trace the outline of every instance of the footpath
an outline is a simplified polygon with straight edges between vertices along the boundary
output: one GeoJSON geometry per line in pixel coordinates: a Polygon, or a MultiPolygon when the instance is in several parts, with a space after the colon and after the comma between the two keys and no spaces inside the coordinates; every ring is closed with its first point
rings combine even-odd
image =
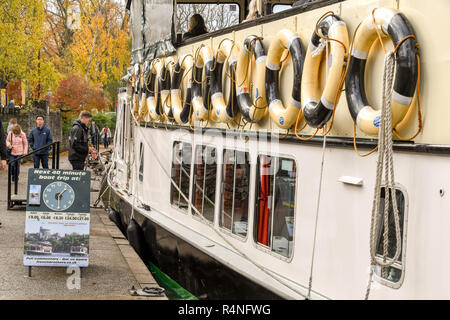
{"type": "MultiPolygon", "coordinates": [[[[91,209],[90,232],[89,266],[82,269],[80,281],[74,281],[75,274],[69,274],[67,267],[32,267],[32,276],[28,278],[28,267],[23,266],[25,216],[25,210],[7,210],[7,170],[0,173],[0,202],[0,220],[2,224],[0,228],[0,299],[13,299],[36,300],[48,299],[63,300],[72,299],[87,300],[108,300],[113,299],[126,300],[130,299],[141,300],[167,300],[167,297],[153,297],[131,296],[129,290],[134,286],[136,290],[146,287],[158,286],[150,272],[115,224],[109,220],[107,212],[103,209],[91,209]],[[75,283],[80,283],[77,290],[75,283]]],[[[22,164],[19,182],[19,195],[26,192],[28,169],[33,167],[31,163],[22,164]]],[[[91,189],[100,191],[100,181],[101,177],[97,177],[92,173],[91,189]]],[[[72,169],[66,155],[60,157],[60,169],[72,169]]],[[[91,192],[91,206],[98,197],[98,192],[91,192]]]]}

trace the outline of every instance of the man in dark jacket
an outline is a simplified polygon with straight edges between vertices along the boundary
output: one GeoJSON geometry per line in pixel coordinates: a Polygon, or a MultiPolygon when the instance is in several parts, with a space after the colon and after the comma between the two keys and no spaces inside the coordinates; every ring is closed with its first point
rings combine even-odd
{"type": "Polygon", "coordinates": [[[69,160],[72,165],[73,170],[84,170],[85,160],[90,151],[95,159],[96,157],[96,153],[92,146],[89,146],[88,131],[88,126],[93,116],[87,111],[82,111],[79,118],[73,124],[72,128],[70,132],[69,141],[69,160]]]}
{"type": "MultiPolygon", "coordinates": [[[[36,117],[36,122],[37,126],[31,131],[28,138],[29,146],[34,150],[38,149],[53,142],[52,135],[50,130],[44,123],[44,116],[40,115],[36,117]]],[[[48,169],[49,147],[39,151],[33,154],[34,162],[34,168],[39,168],[41,161],[42,163],[42,167],[48,169]]]]}

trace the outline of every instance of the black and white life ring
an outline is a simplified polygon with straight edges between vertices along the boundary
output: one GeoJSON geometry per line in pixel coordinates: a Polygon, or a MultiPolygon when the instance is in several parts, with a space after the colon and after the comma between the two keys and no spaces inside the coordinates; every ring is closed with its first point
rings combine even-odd
{"type": "Polygon", "coordinates": [[[283,29],[277,33],[269,48],[266,64],[266,73],[265,86],[270,116],[273,122],[280,128],[289,128],[294,124],[301,109],[301,82],[303,70],[304,58],[304,53],[299,35],[287,29],[283,29]],[[283,52],[288,49],[292,58],[294,75],[293,82],[292,97],[285,108],[279,94],[279,73],[281,66],[281,59],[283,52]]]}
{"type": "Polygon", "coordinates": [[[265,78],[266,54],[261,39],[255,35],[251,35],[244,40],[242,47],[239,53],[236,72],[236,83],[237,99],[240,111],[244,119],[249,122],[255,122],[263,118],[267,111],[267,103],[265,91],[265,78]],[[251,56],[253,55],[255,59],[255,87],[253,97],[250,91],[250,81],[248,73],[252,61],[251,56]]]}
{"type": "Polygon", "coordinates": [[[398,123],[402,121],[411,106],[418,79],[418,62],[416,56],[416,41],[413,37],[404,40],[407,36],[414,35],[413,29],[410,23],[404,15],[400,12],[392,9],[381,8],[376,10],[362,22],[355,36],[348,72],[346,79],[346,95],[348,107],[352,117],[358,128],[368,135],[377,135],[380,123],[380,110],[375,110],[369,105],[365,90],[364,80],[366,64],[370,48],[377,38],[376,28],[380,28],[380,33],[382,37],[390,37],[396,47],[403,39],[404,41],[398,49],[395,54],[396,65],[391,104],[392,114],[392,126],[395,127],[398,123]],[[375,27],[373,19],[375,19],[375,27]]]}

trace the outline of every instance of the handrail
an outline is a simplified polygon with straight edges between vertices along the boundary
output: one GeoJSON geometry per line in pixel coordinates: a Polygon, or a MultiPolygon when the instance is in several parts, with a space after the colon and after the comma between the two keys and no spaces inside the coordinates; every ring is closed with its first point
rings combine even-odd
{"type": "Polygon", "coordinates": [[[13,163],[22,159],[39,151],[43,150],[52,146],[61,143],[58,141],[56,141],[34,150],[33,151],[28,153],[28,154],[22,156],[11,161],[8,160],[8,163],[13,163]]]}
{"type": "MultiPolygon", "coordinates": [[[[11,200],[11,188],[12,168],[12,164],[26,157],[34,154],[42,150],[52,147],[52,169],[59,169],[60,151],[60,141],[57,141],[34,150],[25,155],[19,157],[11,161],[8,161],[8,182],[7,205],[7,210],[11,209],[16,203],[23,204],[24,199],[19,199],[11,200]]],[[[15,168],[16,172],[15,176],[16,178],[14,182],[14,194],[17,195],[18,193],[18,184],[17,165],[15,168]]]]}

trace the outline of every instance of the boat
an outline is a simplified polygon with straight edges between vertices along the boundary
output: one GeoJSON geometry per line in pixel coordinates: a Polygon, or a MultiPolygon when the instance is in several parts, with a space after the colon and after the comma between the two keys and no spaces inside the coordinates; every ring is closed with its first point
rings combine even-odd
{"type": "Polygon", "coordinates": [[[30,243],[26,251],[26,254],[31,255],[51,255],[52,253],[52,244],[49,242],[45,241],[42,241],[38,242],[30,243]]]}
{"type": "Polygon", "coordinates": [[[86,256],[88,253],[88,248],[83,245],[78,245],[80,246],[71,246],[70,251],[70,255],[73,256],[86,256]]]}
{"type": "MultiPolygon", "coordinates": [[[[150,261],[195,296],[210,299],[448,299],[450,258],[445,255],[449,243],[450,175],[448,160],[450,152],[449,99],[445,76],[450,72],[449,47],[434,30],[448,30],[449,1],[396,1],[323,0],[292,7],[292,1],[256,1],[261,18],[244,21],[249,1],[236,1],[240,23],[183,41],[172,18],[179,5],[191,6],[194,2],[128,0],[132,31],[132,50],[130,66],[119,89],[114,151],[102,186],[103,202],[121,217],[117,221],[125,231],[133,218],[141,228],[150,261]],[[274,13],[276,5],[282,5],[285,10],[274,13]],[[227,107],[230,99],[238,104],[227,107]],[[233,44],[227,51],[225,42],[233,44]]],[[[219,0],[216,5],[230,5],[219,0]]]]}

